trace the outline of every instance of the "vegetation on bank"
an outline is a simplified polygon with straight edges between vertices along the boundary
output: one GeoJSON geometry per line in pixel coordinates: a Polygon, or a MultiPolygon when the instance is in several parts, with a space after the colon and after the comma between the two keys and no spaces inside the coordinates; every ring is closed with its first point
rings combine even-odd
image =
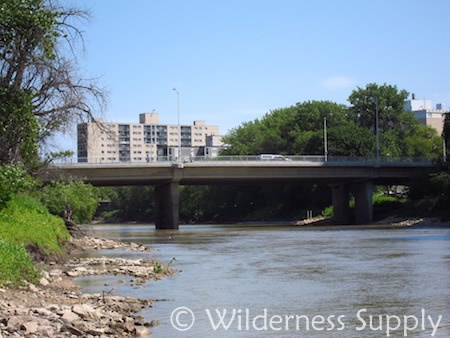
{"type": "Polygon", "coordinates": [[[39,270],[34,265],[34,261],[57,260],[65,255],[64,247],[71,237],[67,227],[67,222],[72,219],[62,215],[69,215],[76,220],[90,221],[99,201],[92,195],[94,191],[93,187],[74,180],[63,180],[57,183],[41,188],[38,181],[30,176],[22,165],[5,165],[0,167],[0,193],[2,197],[0,207],[0,285],[20,286],[24,280],[33,281],[39,277],[39,270]],[[86,193],[86,198],[82,195],[86,193]]]}
{"type": "Polygon", "coordinates": [[[37,199],[28,195],[22,194],[14,196],[0,212],[0,238],[12,243],[22,243],[26,246],[36,250],[43,255],[59,255],[63,254],[61,246],[70,239],[70,235],[66,228],[63,220],[59,217],[52,215],[42,203],[37,199]]]}
{"type": "Polygon", "coordinates": [[[0,239],[0,287],[6,286],[10,286],[14,287],[23,285],[24,281],[33,282],[39,278],[40,274],[39,270],[35,267],[34,263],[24,245],[20,243],[13,243],[0,239]]]}

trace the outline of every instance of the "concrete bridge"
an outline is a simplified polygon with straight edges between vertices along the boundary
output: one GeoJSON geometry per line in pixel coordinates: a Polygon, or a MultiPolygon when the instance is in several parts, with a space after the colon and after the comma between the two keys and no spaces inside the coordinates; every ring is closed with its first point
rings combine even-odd
{"type": "Polygon", "coordinates": [[[355,197],[355,219],[357,224],[366,224],[372,221],[372,198],[374,185],[407,185],[411,178],[432,165],[430,161],[411,159],[383,160],[379,161],[369,158],[324,157],[320,156],[300,156],[284,157],[280,160],[272,161],[265,161],[256,156],[236,156],[232,157],[222,157],[211,159],[189,158],[187,162],[160,161],[152,163],[73,163],[55,164],[51,166],[44,180],[48,182],[64,174],[80,178],[86,182],[96,186],[154,185],[157,199],[157,205],[155,224],[157,229],[179,229],[179,185],[200,185],[254,183],[283,183],[304,182],[330,185],[332,191],[332,198],[334,210],[334,223],[339,224],[348,224],[351,218],[349,206],[350,193],[355,197]]]}

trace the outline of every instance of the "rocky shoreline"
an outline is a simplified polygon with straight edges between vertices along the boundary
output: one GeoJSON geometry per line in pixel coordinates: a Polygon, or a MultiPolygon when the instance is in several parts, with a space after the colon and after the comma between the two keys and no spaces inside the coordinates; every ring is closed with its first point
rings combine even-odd
{"type": "MultiPolygon", "coordinates": [[[[72,282],[72,278],[81,276],[104,275],[115,275],[132,276],[135,284],[144,283],[151,280],[158,280],[175,272],[170,267],[152,259],[130,259],[103,257],[85,258],[72,255],[62,265],[52,261],[43,268],[43,276],[36,285],[28,283],[25,287],[18,289],[0,288],[0,338],[13,337],[25,337],[29,338],[48,337],[145,337],[151,334],[150,328],[158,323],[146,320],[137,313],[154,304],[154,300],[117,296],[108,292],[101,294],[85,294],[72,282]]],[[[143,245],[102,239],[89,236],[83,236],[72,241],[70,251],[79,253],[95,250],[130,250],[142,252],[153,250],[143,245]]]]}
{"type": "MultiPolygon", "coordinates": [[[[440,217],[419,217],[415,218],[407,217],[391,216],[386,218],[376,221],[364,226],[373,228],[382,227],[420,227],[435,226],[450,227],[450,220],[444,220],[440,217]]],[[[348,228],[353,227],[361,227],[361,225],[334,225],[331,219],[325,218],[321,216],[303,220],[296,221],[291,224],[301,226],[325,226],[344,227],[348,228]]]]}

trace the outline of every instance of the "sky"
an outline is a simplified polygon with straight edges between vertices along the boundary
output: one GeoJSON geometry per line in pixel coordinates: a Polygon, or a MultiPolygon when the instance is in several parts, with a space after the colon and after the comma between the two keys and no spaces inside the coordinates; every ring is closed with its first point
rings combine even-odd
{"type": "MultiPolygon", "coordinates": [[[[245,122],[260,119],[272,110],[311,100],[326,100],[345,104],[352,91],[372,83],[394,85],[415,94],[416,98],[431,100],[433,105],[441,103],[450,109],[450,1],[445,0],[128,0],[61,0],[61,3],[89,10],[92,17],[91,22],[80,26],[84,32],[85,52],[80,54],[78,61],[82,77],[99,77],[99,84],[109,92],[109,100],[105,111],[97,114],[110,122],[139,123],[139,113],[156,111],[161,124],[177,123],[178,117],[176,88],[179,94],[179,113],[181,124],[191,124],[195,120],[203,120],[209,125],[218,125],[222,135],[245,122]]],[[[62,136],[59,145],[76,151],[76,134],[62,136]]]]}

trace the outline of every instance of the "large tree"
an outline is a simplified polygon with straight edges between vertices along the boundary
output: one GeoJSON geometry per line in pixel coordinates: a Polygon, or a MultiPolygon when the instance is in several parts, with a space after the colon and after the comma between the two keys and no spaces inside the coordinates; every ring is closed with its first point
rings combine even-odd
{"type": "Polygon", "coordinates": [[[344,125],[347,120],[345,106],[328,101],[307,101],[290,107],[277,109],[265,114],[262,119],[244,123],[243,125],[234,129],[224,138],[224,142],[231,146],[223,153],[233,155],[245,155],[252,154],[271,153],[307,155],[320,155],[324,153],[323,142],[323,135],[324,119],[327,118],[328,123],[332,128],[344,125]]]}
{"type": "MultiPolygon", "coordinates": [[[[349,112],[349,118],[359,126],[371,131],[372,135],[376,135],[376,129],[378,121],[379,149],[380,155],[386,157],[397,157],[408,156],[438,158],[442,152],[437,134],[433,128],[426,126],[420,126],[418,121],[413,113],[404,109],[404,103],[408,95],[407,90],[400,90],[395,86],[385,84],[381,85],[370,83],[364,88],[358,88],[352,92],[348,99],[350,103],[349,112]]],[[[375,155],[376,149],[373,148],[372,155],[375,155]]]]}
{"type": "Polygon", "coordinates": [[[77,52],[82,45],[82,32],[76,25],[90,17],[87,12],[74,8],[65,8],[50,0],[3,0],[0,4],[0,98],[2,103],[0,107],[0,140],[3,148],[0,154],[0,163],[13,163],[21,161],[31,162],[37,154],[37,149],[30,148],[30,145],[45,141],[57,131],[62,131],[78,119],[92,119],[95,111],[103,106],[105,98],[105,92],[98,88],[95,80],[80,77],[77,67],[77,52]]]}
{"type": "Polygon", "coordinates": [[[413,114],[405,114],[404,107],[404,103],[409,93],[405,90],[398,90],[396,86],[389,85],[385,84],[381,86],[375,83],[370,83],[364,88],[359,87],[351,93],[348,99],[351,105],[349,111],[353,120],[361,126],[375,131],[376,123],[376,112],[378,108],[379,124],[380,130],[399,129],[405,125],[409,126],[416,123],[413,114]]]}

